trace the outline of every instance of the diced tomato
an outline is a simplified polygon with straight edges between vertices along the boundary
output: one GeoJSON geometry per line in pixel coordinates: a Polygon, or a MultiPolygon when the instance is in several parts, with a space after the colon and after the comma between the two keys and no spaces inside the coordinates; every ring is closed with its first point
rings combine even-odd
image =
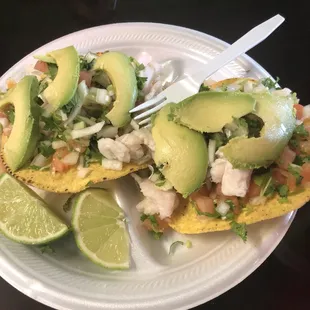
{"type": "Polygon", "coordinates": [[[302,141],[300,142],[300,146],[301,152],[306,154],[309,155],[310,155],[310,141],[308,140],[306,141],[302,141]]]}
{"type": "Polygon", "coordinates": [[[222,187],[221,183],[217,183],[219,184],[216,184],[216,188],[215,191],[217,196],[219,196],[223,195],[222,191],[222,187]]]}
{"type": "Polygon", "coordinates": [[[303,177],[302,182],[302,184],[306,184],[306,183],[310,182],[310,163],[306,163],[302,165],[302,167],[301,176],[303,177]]]}
{"type": "Polygon", "coordinates": [[[82,144],[75,140],[70,140],[66,143],[70,146],[69,147],[80,153],[84,153],[86,150],[86,146],[82,145],[82,144]]]}
{"type": "Polygon", "coordinates": [[[9,137],[11,133],[12,129],[12,125],[10,123],[10,125],[3,129],[3,135],[9,137]]]}
{"type": "Polygon", "coordinates": [[[235,209],[234,207],[234,212],[235,214],[239,214],[241,211],[241,209],[238,197],[234,196],[223,196],[223,199],[226,200],[231,200],[233,202],[235,209]]]}
{"type": "Polygon", "coordinates": [[[48,72],[48,64],[45,62],[38,60],[34,67],[35,71],[36,70],[43,72],[43,73],[48,72]]]}
{"type": "Polygon", "coordinates": [[[193,199],[196,203],[199,210],[202,212],[214,213],[215,207],[214,209],[214,204],[213,199],[212,199],[209,197],[202,196],[198,196],[193,199]]]}
{"type": "Polygon", "coordinates": [[[287,146],[286,146],[283,151],[282,153],[277,161],[277,163],[279,167],[284,169],[288,169],[289,164],[290,164],[295,160],[296,154],[296,153],[287,146]]]}
{"type": "Polygon", "coordinates": [[[190,198],[194,200],[196,198],[194,197],[203,196],[209,196],[210,191],[208,190],[207,186],[202,186],[199,190],[195,192],[190,195],[190,198]]]}
{"type": "Polygon", "coordinates": [[[86,85],[89,87],[91,86],[92,74],[91,72],[87,71],[80,71],[79,83],[84,80],[85,80],[86,85]]]}
{"type": "Polygon", "coordinates": [[[296,179],[293,175],[289,173],[288,175],[287,182],[287,183],[289,190],[293,192],[294,190],[295,192],[296,186],[296,179]]]}
{"type": "Polygon", "coordinates": [[[289,173],[286,171],[282,169],[278,168],[274,168],[273,170],[272,168],[272,177],[275,182],[279,184],[286,184],[289,173]]]}
{"type": "Polygon", "coordinates": [[[301,118],[302,120],[303,115],[303,111],[304,107],[300,104],[294,104],[294,107],[296,111],[296,118],[300,120],[301,118]]]}
{"type": "Polygon", "coordinates": [[[65,164],[60,160],[63,158],[69,153],[69,150],[65,147],[57,150],[54,154],[52,160],[52,167],[55,172],[65,172],[69,170],[70,166],[66,164],[65,164]]]}
{"type": "Polygon", "coordinates": [[[0,111],[0,118],[7,118],[7,116],[4,112],[0,111]]]}
{"type": "Polygon", "coordinates": [[[158,215],[156,214],[154,215],[157,223],[157,225],[152,224],[152,222],[148,219],[144,220],[142,224],[147,230],[152,231],[156,230],[157,231],[162,232],[169,227],[168,222],[166,219],[160,219],[158,215]]]}
{"type": "Polygon", "coordinates": [[[247,194],[247,197],[250,198],[256,197],[260,195],[261,189],[261,187],[259,186],[252,180],[249,187],[247,194]]]}
{"type": "Polygon", "coordinates": [[[9,89],[13,88],[16,84],[16,83],[13,79],[9,79],[6,81],[7,89],[9,89]]]}

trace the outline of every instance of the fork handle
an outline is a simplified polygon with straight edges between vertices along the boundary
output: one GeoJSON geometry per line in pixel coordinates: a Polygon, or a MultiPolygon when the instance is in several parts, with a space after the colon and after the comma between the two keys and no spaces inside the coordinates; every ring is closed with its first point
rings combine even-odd
{"type": "Polygon", "coordinates": [[[201,83],[207,78],[224,66],[242,54],[246,52],[258,44],[266,38],[277,28],[284,22],[285,18],[278,14],[266,21],[252,29],[213,59],[210,63],[206,65],[206,70],[201,71],[191,76],[196,81],[201,81],[201,83]]]}

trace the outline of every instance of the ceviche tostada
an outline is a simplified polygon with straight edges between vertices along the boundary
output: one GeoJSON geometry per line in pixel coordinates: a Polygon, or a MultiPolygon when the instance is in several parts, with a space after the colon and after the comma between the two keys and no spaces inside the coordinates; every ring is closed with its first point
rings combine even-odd
{"type": "Polygon", "coordinates": [[[143,198],[136,207],[143,224],[158,240],[169,227],[182,234],[194,234],[231,229],[246,242],[247,236],[246,225],[280,216],[297,209],[310,200],[310,106],[301,106],[296,94],[287,88],[282,88],[271,78],[256,80],[248,78],[233,78],[217,82],[208,80],[203,83],[198,93],[178,103],[169,103],[151,117],[151,126],[141,127],[131,118],[130,109],[160,93],[167,85],[162,76],[161,65],[146,59],[136,59],[116,51],[110,51],[80,55],[72,45],[46,54],[35,56],[37,63],[20,81],[7,80],[7,88],[0,96],[1,161],[0,192],[2,199],[0,206],[0,230],[12,240],[28,244],[43,244],[61,237],[71,229],[49,210],[48,205],[25,185],[56,193],[68,193],[70,197],[65,206],[73,209],[71,226],[79,247],[88,258],[104,267],[121,269],[129,267],[129,243],[124,214],[108,191],[95,188],[97,183],[131,174],[140,188],[143,198]]]}

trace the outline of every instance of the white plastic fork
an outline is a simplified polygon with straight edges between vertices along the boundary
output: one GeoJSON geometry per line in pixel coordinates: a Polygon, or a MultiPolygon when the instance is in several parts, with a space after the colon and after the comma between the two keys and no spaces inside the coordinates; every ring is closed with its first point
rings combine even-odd
{"type": "Polygon", "coordinates": [[[168,103],[173,102],[177,103],[190,96],[197,93],[203,81],[228,63],[249,50],[264,40],[277,28],[286,20],[279,14],[262,23],[251,30],[239,39],[229,47],[217,56],[209,63],[206,66],[205,70],[198,72],[171,85],[155,97],[147,101],[131,110],[130,113],[138,112],[150,108],[150,109],[135,116],[134,119],[141,126],[149,126],[150,122],[150,115],[151,115],[159,110],[168,103]]]}

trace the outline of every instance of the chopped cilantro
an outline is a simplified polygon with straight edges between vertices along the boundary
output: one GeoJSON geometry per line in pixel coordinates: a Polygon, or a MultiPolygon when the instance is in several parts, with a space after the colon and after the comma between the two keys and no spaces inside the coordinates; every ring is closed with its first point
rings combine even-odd
{"type": "Polygon", "coordinates": [[[301,137],[308,137],[309,135],[308,131],[305,128],[303,123],[301,124],[296,126],[294,130],[294,134],[301,137]]]}
{"type": "Polygon", "coordinates": [[[44,128],[45,130],[56,131],[61,131],[61,121],[53,117],[46,117],[42,116],[41,119],[45,124],[44,128]]]}
{"type": "Polygon", "coordinates": [[[158,240],[162,237],[163,233],[161,232],[159,232],[151,231],[151,233],[154,239],[157,240],[158,240]]]}
{"type": "Polygon", "coordinates": [[[38,94],[41,94],[48,86],[49,85],[47,81],[45,80],[43,80],[39,83],[38,94]]]}
{"type": "Polygon", "coordinates": [[[299,185],[301,182],[303,178],[301,175],[301,167],[297,165],[291,164],[288,167],[288,172],[294,176],[296,180],[296,184],[299,185]]]}
{"type": "Polygon", "coordinates": [[[170,107],[170,112],[167,116],[168,121],[174,121],[176,116],[174,113],[175,109],[172,107],[170,107]]]}
{"type": "Polygon", "coordinates": [[[196,202],[190,199],[190,202],[194,205],[196,212],[198,215],[207,216],[213,218],[220,218],[223,216],[215,210],[214,213],[204,212],[200,211],[198,207],[196,202]]]}
{"type": "Polygon", "coordinates": [[[5,111],[5,115],[6,114],[8,119],[11,124],[14,124],[15,118],[15,111],[14,106],[10,105],[10,107],[5,111]]]}
{"type": "Polygon", "coordinates": [[[221,132],[217,132],[217,133],[210,134],[210,139],[215,140],[216,142],[216,149],[217,149],[222,146],[226,144],[227,144],[228,140],[225,134],[221,132]]]}
{"type": "Polygon", "coordinates": [[[247,231],[246,224],[244,223],[237,223],[236,221],[232,221],[230,224],[231,228],[232,231],[237,235],[245,242],[247,241],[247,231]]]}
{"type": "Polygon", "coordinates": [[[276,79],[274,82],[271,78],[267,77],[269,78],[262,79],[261,82],[263,85],[269,89],[282,89],[279,87],[275,85],[279,82],[279,77],[276,77],[276,79]]]}
{"type": "Polygon", "coordinates": [[[255,175],[253,179],[255,184],[261,187],[260,197],[261,196],[271,196],[275,192],[275,188],[272,177],[270,172],[265,173],[259,175],[255,175]]]}
{"type": "Polygon", "coordinates": [[[147,81],[147,77],[142,77],[138,76],[136,77],[137,79],[137,84],[138,90],[142,90],[144,87],[145,82],[147,81]]]}
{"type": "Polygon", "coordinates": [[[89,181],[86,185],[88,187],[95,184],[93,181],[89,181]]]}
{"type": "Polygon", "coordinates": [[[37,171],[41,169],[41,167],[39,166],[34,165],[30,165],[28,168],[32,170],[36,170],[37,171]]]}
{"type": "Polygon", "coordinates": [[[263,122],[260,118],[253,114],[248,114],[241,119],[243,119],[247,122],[248,128],[248,136],[251,137],[259,137],[263,126],[263,122]]]}
{"type": "Polygon", "coordinates": [[[88,62],[87,60],[84,56],[80,56],[80,70],[83,71],[89,71],[92,69],[94,62],[95,64],[95,59],[91,60],[93,61],[88,62]]]}
{"type": "Polygon", "coordinates": [[[279,199],[278,197],[278,202],[281,203],[288,203],[289,201],[287,197],[280,197],[279,199]]]}
{"type": "Polygon", "coordinates": [[[204,85],[204,83],[202,83],[199,89],[199,92],[210,91],[211,90],[209,86],[204,85]]]}
{"type": "Polygon", "coordinates": [[[140,219],[143,223],[148,217],[148,215],[147,215],[143,213],[140,217],[140,219]]]}
{"type": "Polygon", "coordinates": [[[148,219],[150,221],[152,228],[154,232],[159,232],[158,229],[158,223],[156,219],[155,215],[149,215],[143,214],[140,216],[140,220],[143,222],[148,219]]]}
{"type": "Polygon", "coordinates": [[[48,64],[48,73],[50,76],[52,80],[54,80],[57,74],[58,70],[58,69],[57,65],[52,63],[48,63],[47,66],[48,64]]]}
{"type": "Polygon", "coordinates": [[[278,192],[280,197],[287,197],[289,190],[288,186],[286,185],[280,185],[277,189],[278,192]]]}
{"type": "Polygon", "coordinates": [[[39,144],[38,149],[39,153],[41,153],[44,157],[48,158],[49,157],[55,153],[55,151],[52,147],[52,145],[48,145],[44,142],[42,140],[39,144]]]}
{"type": "Polygon", "coordinates": [[[44,245],[40,245],[39,248],[42,254],[45,253],[55,253],[55,249],[50,246],[51,245],[46,244],[44,245]]]}
{"type": "Polygon", "coordinates": [[[299,146],[299,141],[296,137],[296,136],[293,135],[291,139],[290,138],[288,145],[289,143],[289,146],[293,149],[297,149],[299,146]]]}
{"type": "Polygon", "coordinates": [[[231,139],[239,136],[245,136],[247,137],[249,132],[248,125],[248,124],[245,119],[241,118],[233,118],[233,122],[229,123],[230,124],[225,125],[225,132],[227,136],[227,138],[231,139]]]}
{"type": "Polygon", "coordinates": [[[179,245],[184,245],[184,242],[182,241],[177,241],[173,242],[170,246],[169,253],[169,255],[174,254],[175,250],[178,244],[179,245]]]}
{"type": "Polygon", "coordinates": [[[294,164],[300,166],[301,166],[305,163],[306,163],[310,162],[310,156],[302,156],[298,155],[295,157],[294,164]]]}

